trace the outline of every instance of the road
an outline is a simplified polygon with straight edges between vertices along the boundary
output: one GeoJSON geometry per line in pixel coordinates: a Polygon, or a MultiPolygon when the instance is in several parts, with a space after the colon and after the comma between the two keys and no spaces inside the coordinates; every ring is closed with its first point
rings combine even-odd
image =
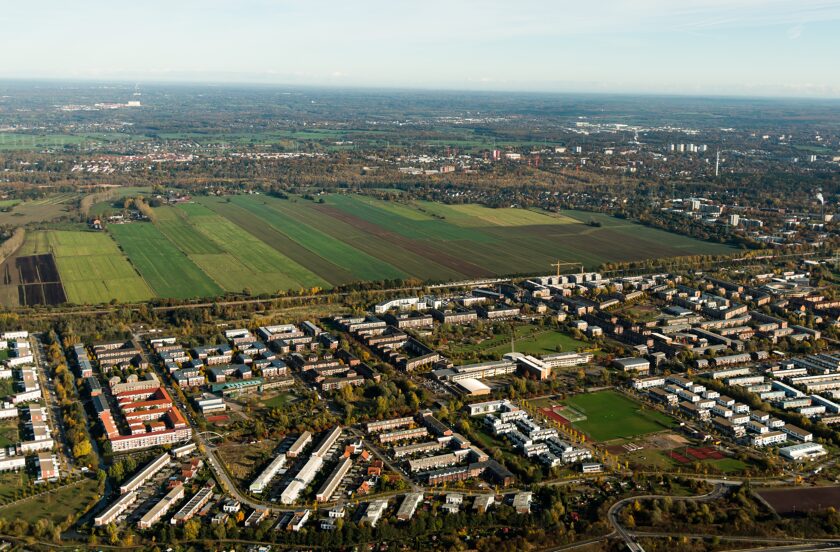
{"type": "Polygon", "coordinates": [[[30,339],[36,371],[44,400],[46,405],[45,411],[48,418],[48,426],[53,430],[53,437],[58,443],[59,474],[63,470],[66,476],[70,476],[77,471],[66,434],[60,405],[56,399],[52,379],[49,375],[49,364],[47,360],[41,334],[32,334],[30,339]]]}
{"type": "Polygon", "coordinates": [[[630,497],[620,500],[613,504],[608,511],[607,517],[614,530],[613,534],[621,538],[627,545],[628,549],[640,552],[643,550],[637,542],[634,536],[622,526],[618,517],[621,510],[637,500],[651,500],[669,498],[673,500],[706,502],[721,498],[726,492],[726,487],[723,485],[717,485],[712,492],[702,495],[697,496],[681,497],[665,495],[642,495],[630,497]]]}
{"type": "Polygon", "coordinates": [[[132,337],[156,372],[161,382],[178,408],[182,411],[193,431],[193,437],[203,451],[204,458],[207,464],[213,472],[216,479],[225,489],[229,494],[242,504],[254,509],[259,508],[267,508],[275,513],[296,510],[293,508],[280,508],[268,503],[255,500],[242,493],[231,478],[217,454],[213,445],[205,436],[198,431],[198,426],[190,408],[181,400],[180,396],[172,386],[168,374],[164,373],[154,354],[150,349],[143,334],[134,333],[132,337]]]}
{"type": "Polygon", "coordinates": [[[767,547],[753,548],[749,550],[789,550],[793,551],[822,550],[833,548],[840,548],[840,539],[803,539],[783,537],[766,537],[708,534],[701,533],[696,534],[661,532],[629,531],[620,523],[619,516],[621,510],[637,500],[652,500],[669,498],[673,501],[686,501],[709,502],[723,497],[729,488],[741,483],[726,481],[717,484],[712,492],[697,496],[640,495],[622,499],[613,504],[608,511],[608,520],[614,531],[603,539],[617,536],[625,542],[629,550],[639,552],[644,550],[637,542],[637,538],[678,538],[701,539],[715,539],[753,544],[759,542],[771,544],[785,545],[781,547],[767,547]]]}
{"type": "MultiPolygon", "coordinates": [[[[323,293],[292,296],[280,296],[263,299],[236,299],[156,306],[149,309],[158,312],[163,312],[182,309],[207,308],[215,306],[240,306],[252,304],[265,304],[278,303],[290,303],[310,301],[316,299],[335,299],[358,293],[357,291],[328,291],[323,293]]],[[[149,308],[144,302],[134,304],[122,304],[116,307],[86,308],[50,308],[34,311],[30,309],[20,308],[11,311],[32,319],[51,318],[72,315],[87,315],[108,314],[127,309],[137,311],[142,306],[149,308]]],[[[451,282],[426,286],[406,286],[375,290],[365,290],[366,294],[409,293],[430,289],[441,289],[457,287],[472,287],[484,285],[488,282],[496,283],[525,280],[540,276],[524,276],[526,277],[481,279],[451,282]]],[[[674,270],[677,265],[664,263],[659,266],[600,272],[606,276],[618,276],[674,270]]],[[[706,269],[716,266],[755,262],[756,258],[743,257],[739,258],[731,258],[703,263],[702,268],[706,269]]],[[[760,259],[767,260],[771,259],[778,260],[808,256],[816,260],[828,259],[828,255],[817,255],[812,252],[791,254],[765,255],[760,259]]]]}

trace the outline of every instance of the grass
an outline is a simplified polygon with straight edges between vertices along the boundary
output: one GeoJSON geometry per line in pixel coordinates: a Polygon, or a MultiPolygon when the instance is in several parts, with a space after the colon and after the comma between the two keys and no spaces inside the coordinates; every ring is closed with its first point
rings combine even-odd
{"type": "Polygon", "coordinates": [[[717,468],[720,472],[728,474],[733,473],[739,473],[743,471],[748,467],[747,464],[735,458],[724,458],[716,460],[709,460],[704,462],[717,468]]]}
{"type": "MultiPolygon", "coordinates": [[[[592,270],[603,263],[698,254],[733,252],[731,248],[665,232],[604,215],[576,212],[552,213],[521,209],[494,209],[476,205],[445,205],[422,201],[386,201],[353,194],[330,194],[313,201],[294,196],[288,200],[262,195],[198,198],[194,202],[157,208],[154,224],[113,226],[110,233],[120,244],[122,252],[107,233],[98,234],[50,222],[52,230],[32,232],[20,254],[54,251],[69,303],[89,303],[141,301],[155,296],[176,298],[203,297],[227,292],[274,293],[291,289],[327,288],[358,281],[413,280],[436,282],[505,275],[550,274],[557,259],[580,262],[592,270]],[[593,219],[603,224],[592,228],[586,222],[593,219]]],[[[70,204],[79,194],[54,194],[46,199],[16,205],[10,213],[0,213],[0,222],[23,208],[45,210],[39,217],[53,217],[75,206],[70,204]]],[[[537,354],[554,352],[558,344],[567,350],[583,346],[565,335],[548,333],[523,339],[521,351],[537,354]]]]}
{"type": "Polygon", "coordinates": [[[572,407],[586,416],[586,420],[575,422],[574,426],[588,435],[592,439],[603,442],[623,438],[632,438],[670,428],[674,421],[667,416],[657,411],[645,408],[639,403],[615,391],[608,390],[594,393],[587,393],[576,395],[566,400],[565,404],[572,407]]]}
{"type": "MultiPolygon", "coordinates": [[[[18,226],[40,222],[47,222],[69,214],[75,211],[74,201],[79,198],[79,194],[67,192],[68,193],[53,193],[35,200],[21,201],[11,207],[10,211],[0,211],[0,224],[5,225],[18,226]]],[[[8,204],[2,207],[9,207],[8,204]]]]}
{"type": "Polygon", "coordinates": [[[17,418],[9,420],[4,420],[0,421],[0,447],[7,447],[13,444],[17,444],[21,441],[17,418]]]}
{"type": "Polygon", "coordinates": [[[329,283],[325,280],[276,250],[227,219],[202,206],[194,205],[184,205],[185,210],[190,216],[190,223],[207,239],[215,243],[224,253],[220,254],[191,256],[200,267],[224,288],[231,291],[239,291],[246,287],[257,293],[273,293],[279,290],[316,287],[329,287],[329,283]]]}
{"type": "Polygon", "coordinates": [[[158,296],[180,298],[219,296],[224,291],[216,283],[156,228],[152,223],[132,223],[120,225],[109,225],[109,231],[137,269],[158,296]]]}
{"type": "Polygon", "coordinates": [[[294,397],[290,394],[285,393],[281,393],[272,397],[265,399],[261,401],[262,405],[268,408],[281,408],[289,403],[294,397]]]}
{"type": "MultiPolygon", "coordinates": [[[[580,348],[590,348],[591,344],[575,339],[567,334],[553,329],[548,329],[530,325],[517,325],[515,329],[515,351],[527,354],[540,355],[556,353],[559,345],[562,352],[574,351],[580,348]]],[[[452,353],[456,355],[462,355],[473,352],[485,354],[504,354],[511,351],[510,334],[506,332],[501,335],[497,335],[478,344],[455,345],[451,346],[452,353]]]]}
{"type": "MultiPolygon", "coordinates": [[[[54,254],[62,282],[69,302],[80,304],[93,304],[109,302],[113,299],[123,302],[133,302],[149,300],[154,294],[148,285],[137,273],[111,238],[106,233],[75,231],[51,231],[35,232],[32,238],[36,252],[42,252],[45,247],[54,254]]],[[[24,247],[32,250],[33,245],[24,247]]]]}
{"type": "Polygon", "coordinates": [[[86,479],[79,483],[49,492],[37,497],[26,499],[6,507],[0,507],[0,518],[11,520],[21,518],[33,522],[39,519],[48,519],[57,524],[62,523],[69,517],[75,519],[84,513],[84,509],[99,495],[96,480],[86,479]]]}
{"type": "MultiPolygon", "coordinates": [[[[287,217],[267,203],[261,203],[244,196],[232,199],[234,203],[249,212],[252,219],[269,226],[287,237],[296,244],[323,259],[350,273],[350,280],[376,280],[406,278],[406,273],[391,264],[376,258],[332,237],[301,221],[296,221],[287,217]]],[[[317,265],[311,267],[317,271],[317,265]]]]}
{"type": "MultiPolygon", "coordinates": [[[[22,489],[27,485],[29,480],[24,470],[17,472],[8,472],[0,473],[0,504],[9,502],[15,499],[15,494],[18,490],[22,489]]],[[[2,517],[2,510],[0,510],[0,517],[2,517]]]]}

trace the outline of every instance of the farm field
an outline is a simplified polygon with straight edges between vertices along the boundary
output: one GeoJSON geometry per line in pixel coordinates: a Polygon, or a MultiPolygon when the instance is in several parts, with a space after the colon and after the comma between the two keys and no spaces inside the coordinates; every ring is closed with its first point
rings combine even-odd
{"type": "Polygon", "coordinates": [[[147,300],[155,296],[147,283],[140,277],[112,239],[106,233],[49,230],[30,233],[22,249],[32,254],[52,253],[54,257],[67,299],[70,303],[85,304],[93,304],[109,302],[113,299],[124,302],[133,302],[147,300]]]}
{"type": "Polygon", "coordinates": [[[840,508],[840,487],[836,486],[826,487],[792,488],[784,489],[762,489],[757,492],[778,514],[787,514],[804,513],[830,508],[840,508]]]}
{"type": "MultiPolygon", "coordinates": [[[[537,274],[551,272],[551,264],[558,260],[583,262],[590,270],[607,261],[623,261],[706,253],[726,254],[735,251],[730,247],[696,240],[606,216],[571,211],[559,214],[516,209],[493,209],[475,205],[446,205],[427,202],[391,202],[355,195],[334,194],[320,198],[318,202],[293,197],[287,200],[261,195],[226,198],[198,198],[198,203],[239,224],[244,224],[240,208],[249,212],[253,235],[262,237],[259,222],[265,222],[262,232],[269,231],[265,239],[280,251],[333,283],[350,278],[358,280],[414,277],[423,280],[448,280],[506,274],[537,274]],[[350,274],[328,274],[324,262],[336,264],[350,274]],[[598,229],[585,223],[593,217],[603,223],[598,229]],[[312,253],[322,258],[313,260],[312,253]]],[[[190,210],[187,222],[199,213],[190,210]]]]}
{"type": "MultiPolygon", "coordinates": [[[[631,438],[663,430],[671,427],[673,420],[657,411],[644,408],[641,404],[615,391],[608,390],[594,393],[587,393],[576,395],[566,400],[564,403],[584,415],[586,419],[573,422],[573,426],[587,434],[590,438],[602,442],[625,438],[631,438]]],[[[560,415],[566,416],[561,410],[560,415]]]]}
{"type": "MultiPolygon", "coordinates": [[[[0,211],[0,224],[18,226],[36,222],[44,222],[52,220],[73,212],[75,208],[73,202],[80,197],[78,193],[57,193],[41,199],[18,202],[12,205],[10,211],[0,211]]],[[[8,208],[9,204],[3,206],[8,208]]]]}
{"type": "MultiPolygon", "coordinates": [[[[288,199],[256,194],[224,197],[197,197],[193,202],[155,208],[154,222],[111,225],[101,234],[78,230],[75,225],[44,231],[31,231],[18,256],[53,253],[67,301],[74,303],[131,302],[157,297],[172,298],[214,297],[225,293],[273,294],[281,291],[331,287],[361,281],[391,281],[442,282],[503,275],[550,274],[554,261],[579,262],[593,270],[603,263],[696,254],[729,254],[735,249],[668,233],[604,215],[574,212],[550,213],[511,208],[494,209],[476,205],[447,205],[421,201],[386,201],[360,195],[330,194],[313,201],[294,196],[288,199]],[[602,223],[600,228],[586,224],[592,218],[602,223]]],[[[554,352],[559,344],[565,351],[583,346],[566,335],[549,333],[522,338],[521,351],[536,354],[554,352]]],[[[0,290],[0,301],[7,305],[35,303],[60,294],[36,287],[22,295],[9,285],[0,290]]],[[[77,196],[56,194],[41,209],[66,209],[77,196]]],[[[24,202],[1,216],[8,216],[32,202],[24,202]]]]}
{"type": "Polygon", "coordinates": [[[188,298],[220,295],[223,291],[218,285],[171,242],[152,223],[133,223],[129,224],[111,226],[109,231],[157,296],[165,297],[188,298]]]}

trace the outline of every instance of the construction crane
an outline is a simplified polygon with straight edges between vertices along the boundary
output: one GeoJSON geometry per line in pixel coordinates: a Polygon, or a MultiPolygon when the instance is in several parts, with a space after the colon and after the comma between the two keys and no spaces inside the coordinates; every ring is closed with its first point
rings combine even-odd
{"type": "Polygon", "coordinates": [[[575,266],[580,268],[580,272],[583,273],[584,271],[584,267],[582,263],[576,262],[563,262],[558,259],[558,262],[551,264],[552,267],[556,267],[557,271],[557,277],[559,278],[561,275],[560,271],[562,266],[575,266]]]}

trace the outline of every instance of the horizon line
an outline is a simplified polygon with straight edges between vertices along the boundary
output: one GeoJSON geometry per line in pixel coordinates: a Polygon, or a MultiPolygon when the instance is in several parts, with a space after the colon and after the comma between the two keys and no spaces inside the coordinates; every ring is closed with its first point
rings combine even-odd
{"type": "Polygon", "coordinates": [[[213,88],[241,88],[312,89],[344,91],[413,92],[465,93],[495,95],[516,94],[551,96],[601,96],[652,97],[682,99],[754,100],[777,101],[840,102],[840,96],[761,94],[737,93],[705,93],[653,91],[608,91],[583,88],[579,90],[550,90],[505,88],[493,89],[413,86],[345,84],[326,83],[318,84],[251,81],[243,80],[188,79],[184,78],[164,79],[134,79],[119,77],[30,77],[0,76],[0,83],[103,84],[122,84],[134,86],[201,86],[213,88]]]}

